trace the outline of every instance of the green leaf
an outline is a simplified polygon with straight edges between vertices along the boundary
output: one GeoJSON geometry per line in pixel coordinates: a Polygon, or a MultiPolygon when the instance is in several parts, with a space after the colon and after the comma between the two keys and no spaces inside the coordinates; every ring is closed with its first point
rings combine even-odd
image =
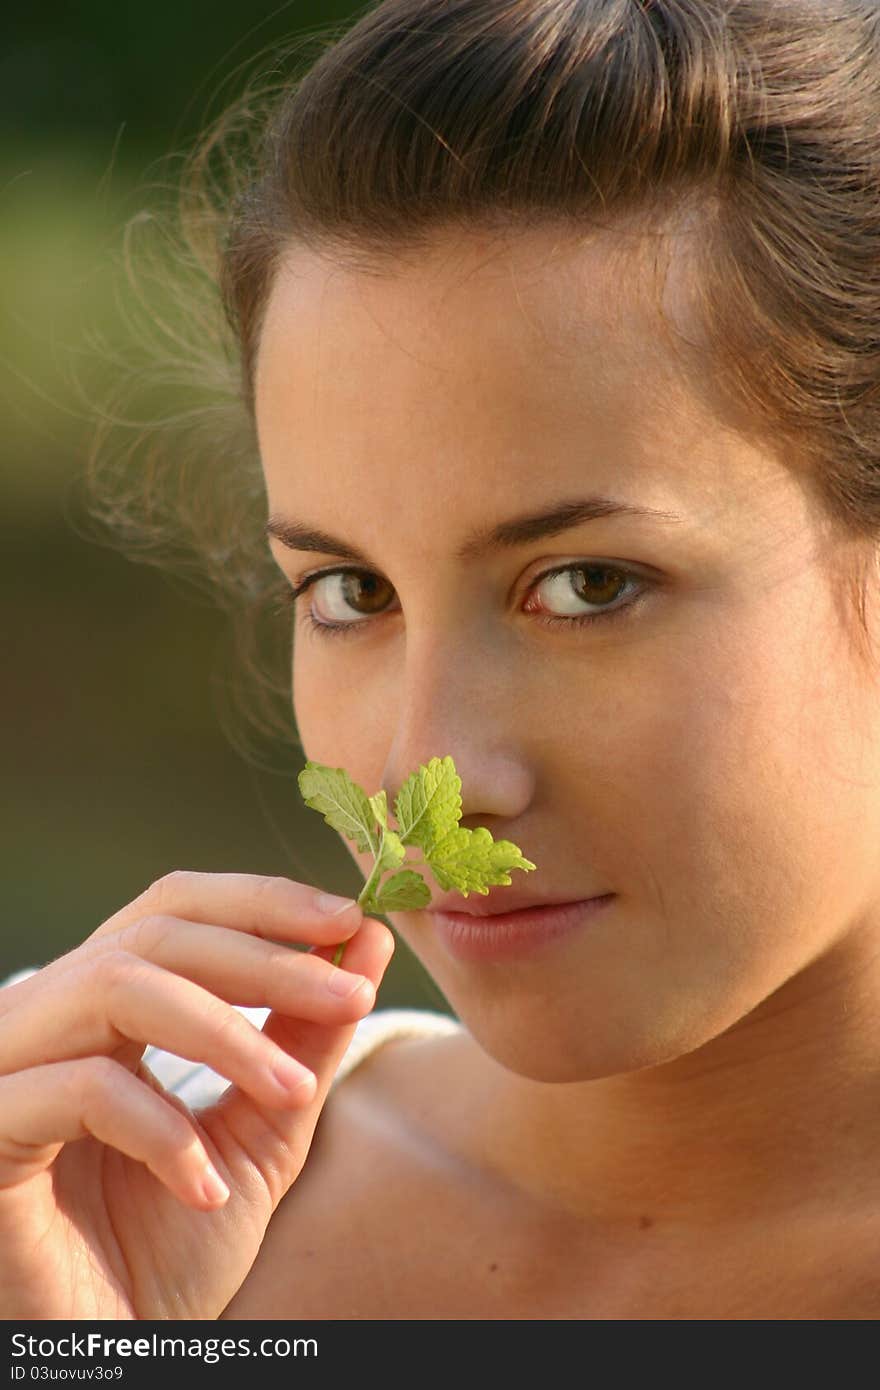
{"type": "Polygon", "coordinates": [[[375,816],[376,820],[381,827],[387,829],[388,825],[387,812],[387,795],[384,788],[374,795],[368,798],[370,807],[371,807],[375,816]]]}
{"type": "Polygon", "coordinates": [[[413,870],[404,870],[395,874],[384,883],[375,898],[375,911],[381,913],[420,909],[426,907],[431,899],[431,890],[420,874],[413,870]]]}
{"type": "Polygon", "coordinates": [[[376,874],[380,874],[392,868],[396,868],[405,861],[406,851],[399,837],[393,830],[385,829],[377,857],[376,874]]]}
{"type": "Polygon", "coordinates": [[[378,853],[379,844],[374,814],[369,800],[364,792],[343,768],[334,768],[309,761],[297,778],[302,797],[309,807],[321,813],[328,824],[354,842],[360,851],[378,853]]]}
{"type": "Polygon", "coordinates": [[[394,804],[399,835],[404,844],[415,844],[421,847],[426,858],[430,858],[434,847],[457,825],[461,815],[461,782],[455,770],[452,757],[447,754],[444,758],[434,757],[410,776],[400,789],[394,804]]]}
{"type": "Polygon", "coordinates": [[[306,804],[322,813],[328,824],[354,841],[361,851],[371,850],[375,862],[359,899],[366,910],[380,912],[412,910],[428,906],[432,891],[421,875],[410,868],[395,873],[377,890],[380,875],[404,864],[407,844],[421,847],[427,867],[443,890],[455,889],[466,898],[473,891],[486,895],[492,885],[510,885],[512,870],[533,871],[537,865],[524,858],[518,846],[508,840],[495,841],[486,827],[471,830],[461,827],[461,784],[451,756],[434,757],[406,780],[394,801],[397,830],[389,829],[386,791],[368,797],[343,768],[333,768],[309,761],[299,776],[299,787],[306,804]]]}
{"type": "Polygon", "coordinates": [[[491,885],[509,885],[511,880],[509,871],[517,868],[526,871],[534,870],[537,866],[523,857],[518,847],[509,840],[494,841],[487,828],[480,827],[472,831],[458,826],[433,848],[429,857],[431,871],[441,888],[458,890],[466,899],[472,890],[487,895],[491,885]]]}

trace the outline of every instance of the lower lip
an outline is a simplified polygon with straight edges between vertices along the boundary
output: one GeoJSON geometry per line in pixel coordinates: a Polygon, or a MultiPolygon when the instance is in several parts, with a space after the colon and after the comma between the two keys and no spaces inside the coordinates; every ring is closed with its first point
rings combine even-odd
{"type": "Polygon", "coordinates": [[[458,912],[429,911],[438,935],[450,954],[464,961],[499,961],[524,957],[586,925],[617,895],[609,894],[576,902],[484,916],[458,912]]]}

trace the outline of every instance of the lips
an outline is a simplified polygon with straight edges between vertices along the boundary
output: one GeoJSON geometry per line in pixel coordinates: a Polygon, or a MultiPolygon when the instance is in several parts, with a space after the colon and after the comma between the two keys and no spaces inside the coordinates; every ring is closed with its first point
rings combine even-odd
{"type": "Polygon", "coordinates": [[[520,892],[506,886],[493,886],[486,895],[472,892],[466,900],[460,893],[445,894],[433,899],[429,906],[437,911],[482,917],[550,906],[557,906],[603,895],[599,894],[585,894],[576,890],[569,894],[546,896],[520,892]]]}
{"type": "Polygon", "coordinates": [[[518,910],[477,915],[465,912],[449,912],[435,908],[427,914],[427,921],[440,943],[452,957],[465,964],[485,964],[524,961],[550,953],[572,937],[589,941],[594,923],[617,896],[612,893],[580,901],[523,907],[518,910]]]}

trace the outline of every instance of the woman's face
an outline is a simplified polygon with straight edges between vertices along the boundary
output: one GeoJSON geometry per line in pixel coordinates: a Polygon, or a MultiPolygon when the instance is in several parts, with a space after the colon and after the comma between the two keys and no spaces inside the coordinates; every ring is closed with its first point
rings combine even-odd
{"type": "MultiPolygon", "coordinates": [[[[389,916],[479,1043],[504,1066],[538,1080],[586,1079],[650,1066],[696,1049],[760,1006],[784,1009],[791,977],[872,934],[877,916],[880,809],[880,697],[850,649],[842,584],[822,564],[830,534],[814,502],[777,453],[736,432],[697,348],[685,369],[647,292],[651,260],[609,232],[578,246],[550,227],[496,240],[478,233],[439,235],[433,249],[378,278],[299,249],[289,252],[272,291],[257,366],[257,422],[270,514],[327,534],[320,550],[268,542],[289,581],[338,567],[299,598],[293,662],[293,708],[306,757],[346,769],[369,794],[385,788],[390,805],[407,776],[434,756],[452,755],[462,782],[462,824],[515,842],[537,871],[511,874],[514,887],[553,900],[617,895],[593,922],[516,960],[472,961],[450,954],[428,909],[389,916]],[[634,508],[507,544],[463,546],[508,522],[597,496],[634,508]],[[306,616],[352,626],[343,632],[311,632],[306,616]]],[[[668,321],[695,341],[686,241],[673,247],[662,301],[668,321]]],[[[365,877],[373,858],[351,850],[365,877]]]]}

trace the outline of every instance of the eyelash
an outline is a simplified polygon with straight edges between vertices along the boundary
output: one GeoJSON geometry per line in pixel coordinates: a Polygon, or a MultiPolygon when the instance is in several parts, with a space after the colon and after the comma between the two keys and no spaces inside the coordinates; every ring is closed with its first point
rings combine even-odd
{"type": "MultiPolygon", "coordinates": [[[[635,580],[641,591],[625,603],[598,613],[566,618],[554,617],[539,619],[543,626],[554,628],[581,628],[598,621],[607,622],[630,615],[646,595],[652,584],[626,567],[614,564],[598,564],[590,562],[581,562],[558,567],[544,572],[534,580],[532,587],[536,588],[547,579],[563,574],[588,570],[619,574],[629,580],[635,580]]],[[[355,575],[370,578],[374,577],[370,571],[348,567],[336,567],[309,574],[299,585],[288,589],[277,612],[287,612],[296,605],[297,600],[317,580],[334,574],[355,575]]],[[[314,618],[310,609],[297,614],[298,622],[321,637],[352,636],[355,629],[362,629],[371,625],[369,619],[349,622],[326,623],[314,618]]]]}

